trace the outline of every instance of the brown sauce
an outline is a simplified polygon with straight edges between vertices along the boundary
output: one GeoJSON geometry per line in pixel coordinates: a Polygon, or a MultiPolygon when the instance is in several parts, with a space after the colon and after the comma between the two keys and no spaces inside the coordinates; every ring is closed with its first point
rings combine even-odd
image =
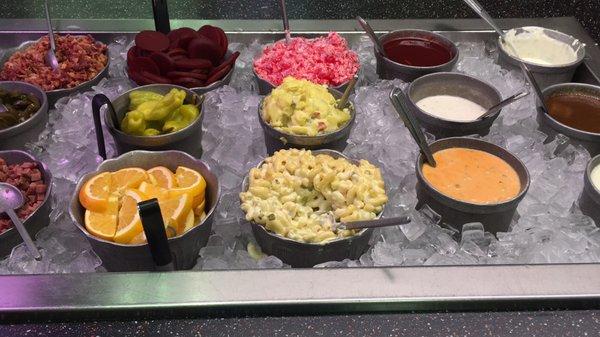
{"type": "Polygon", "coordinates": [[[422,171],[426,181],[439,192],[449,197],[462,201],[478,204],[493,204],[502,202],[512,199],[520,193],[520,180],[516,171],[507,162],[496,156],[483,151],[465,148],[450,148],[435,152],[433,156],[437,164],[435,168],[427,164],[423,164],[422,171]]]}
{"type": "Polygon", "coordinates": [[[600,133],[600,96],[596,96],[584,93],[558,93],[550,96],[546,101],[550,116],[561,123],[579,130],[595,133],[600,133]]]}

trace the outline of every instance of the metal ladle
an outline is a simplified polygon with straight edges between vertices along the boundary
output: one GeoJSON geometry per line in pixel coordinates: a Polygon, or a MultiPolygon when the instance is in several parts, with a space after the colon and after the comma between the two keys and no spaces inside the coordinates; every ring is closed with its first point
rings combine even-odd
{"type": "Polygon", "coordinates": [[[44,3],[46,18],[48,29],[48,34],[50,45],[50,49],[46,52],[45,59],[46,64],[48,65],[55,71],[59,69],[59,64],[55,54],[56,50],[56,46],[49,11],[48,1],[45,0],[44,3]]]}
{"type": "Polygon", "coordinates": [[[491,116],[504,107],[515,102],[524,97],[528,95],[530,93],[527,91],[521,91],[521,92],[514,94],[491,107],[482,115],[477,119],[479,120],[483,120],[481,119],[487,118],[491,116]]]}
{"type": "Polygon", "coordinates": [[[20,208],[25,202],[23,195],[19,189],[7,183],[0,183],[0,213],[6,212],[25,243],[30,253],[34,258],[36,260],[41,260],[41,255],[23,224],[17,215],[13,210],[20,208]]]}
{"type": "Polygon", "coordinates": [[[381,55],[382,55],[387,58],[385,51],[379,39],[375,34],[374,30],[372,28],[368,23],[368,22],[359,16],[357,16],[356,19],[367,34],[370,38],[381,55]]]}

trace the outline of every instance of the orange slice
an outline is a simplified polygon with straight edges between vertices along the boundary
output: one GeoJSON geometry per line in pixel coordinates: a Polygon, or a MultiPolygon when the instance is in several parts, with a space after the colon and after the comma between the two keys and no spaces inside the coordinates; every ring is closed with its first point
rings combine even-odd
{"type": "Polygon", "coordinates": [[[126,189],[133,188],[138,188],[142,182],[148,180],[148,175],[146,171],[141,168],[132,167],[130,168],[125,168],[112,173],[111,176],[111,191],[117,192],[119,195],[123,195],[126,189]]]}
{"type": "Polygon", "coordinates": [[[136,204],[146,199],[142,192],[134,189],[127,189],[124,193],[121,199],[121,207],[118,214],[118,220],[117,229],[113,240],[118,243],[127,243],[133,240],[134,237],[144,230],[143,229],[136,204]]]}
{"type": "Polygon", "coordinates": [[[112,241],[116,231],[117,225],[117,214],[100,213],[87,210],[86,209],[84,218],[85,226],[88,232],[95,236],[103,239],[112,241]]]}
{"type": "Polygon", "coordinates": [[[184,226],[179,230],[178,235],[180,235],[186,232],[195,226],[196,222],[196,218],[193,210],[190,210],[187,215],[184,224],[184,226]]]}
{"type": "Polygon", "coordinates": [[[159,187],[148,182],[145,181],[140,184],[139,189],[146,197],[147,199],[156,198],[160,201],[158,202],[163,202],[167,199],[168,199],[169,194],[167,190],[163,188],[159,187]]]}
{"type": "Polygon", "coordinates": [[[200,216],[201,214],[205,212],[205,203],[203,200],[202,203],[193,208],[194,213],[196,216],[200,216]]]}
{"type": "Polygon", "coordinates": [[[169,189],[175,187],[175,177],[173,173],[167,168],[162,166],[158,166],[151,169],[147,171],[150,181],[152,184],[162,188],[169,189]]]}
{"type": "Polygon", "coordinates": [[[105,172],[97,175],[88,180],[80,190],[79,193],[79,199],[82,206],[91,211],[98,212],[102,212],[106,211],[111,188],[111,172],[105,172]]]}
{"type": "Polygon", "coordinates": [[[170,226],[176,229],[183,227],[187,216],[191,209],[192,205],[192,199],[188,193],[179,196],[173,197],[166,200],[161,203],[159,202],[163,219],[165,226],[170,226]]]}
{"type": "Polygon", "coordinates": [[[133,238],[130,242],[127,243],[131,244],[142,244],[147,242],[147,240],[144,231],[141,232],[135,236],[133,238]]]}
{"type": "Polygon", "coordinates": [[[176,169],[175,175],[176,180],[177,184],[177,187],[170,190],[169,194],[172,196],[178,196],[187,193],[194,197],[198,195],[203,194],[206,188],[206,182],[200,173],[192,169],[185,167],[181,166],[176,169]]]}

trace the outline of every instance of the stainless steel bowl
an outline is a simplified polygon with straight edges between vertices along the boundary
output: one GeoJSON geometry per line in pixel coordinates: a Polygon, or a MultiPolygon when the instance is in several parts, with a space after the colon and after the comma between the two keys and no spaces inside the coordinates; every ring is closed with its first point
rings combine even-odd
{"type": "Polygon", "coordinates": [[[25,144],[31,142],[37,141],[39,135],[45,128],[48,121],[48,100],[45,92],[38,87],[29,83],[14,81],[0,81],[0,88],[9,91],[15,91],[33,95],[40,101],[40,107],[38,111],[26,121],[5,129],[0,129],[0,150],[11,150],[9,149],[21,150],[25,149],[25,144]]]}
{"type": "Polygon", "coordinates": [[[376,69],[380,78],[385,79],[400,79],[406,82],[412,81],[424,75],[437,72],[451,71],[458,60],[459,54],[459,50],[452,41],[441,35],[427,30],[411,29],[404,29],[395,31],[382,35],[380,38],[382,45],[391,40],[404,37],[417,37],[432,40],[443,45],[450,50],[453,56],[450,61],[440,65],[427,67],[413,66],[402,64],[385,57],[374,48],[374,52],[377,64],[376,69]]]}
{"type": "Polygon", "coordinates": [[[418,209],[426,204],[441,217],[441,221],[460,230],[465,223],[478,222],[482,223],[486,231],[493,233],[508,231],[512,219],[518,205],[525,195],[530,185],[530,177],[526,166],[515,156],[506,150],[494,144],[478,139],[462,137],[440,139],[429,145],[433,153],[444,149],[460,147],[480,150],[495,155],[509,164],[518,174],[521,186],[519,194],[509,200],[495,204],[475,204],[454,199],[439,192],[424,179],[422,168],[424,161],[423,155],[419,154],[416,163],[418,209]]]}
{"type": "MultiPolygon", "coordinates": [[[[583,61],[585,56],[585,45],[574,37],[555,30],[540,27],[526,26],[528,27],[515,28],[507,32],[516,31],[517,34],[522,33],[527,29],[535,28],[542,29],[544,34],[551,38],[564,43],[572,47],[577,57],[575,61],[567,64],[555,66],[547,66],[529,62],[524,62],[529,68],[541,89],[543,89],[549,86],[560,83],[571,82],[576,69],[583,61]]],[[[521,60],[507,52],[506,48],[499,37],[497,41],[499,52],[499,63],[505,64],[509,64],[517,68],[521,60]]]]}
{"type": "Polygon", "coordinates": [[[108,108],[104,110],[104,118],[107,128],[114,139],[118,154],[122,154],[134,150],[149,150],[153,151],[176,150],[185,152],[195,157],[200,158],[202,153],[201,141],[202,137],[203,103],[204,97],[197,94],[191,90],[183,87],[165,84],[153,84],[134,88],[124,93],[112,101],[118,121],[114,121],[108,108]],[[198,106],[200,110],[200,114],[195,121],[186,127],[178,131],[168,134],[153,136],[138,136],[126,134],[117,127],[125,116],[129,109],[129,92],[141,90],[155,92],[164,95],[174,88],[184,90],[187,95],[185,101],[188,104],[194,104],[198,106]]]}
{"type": "Polygon", "coordinates": [[[174,171],[179,166],[185,166],[200,172],[207,182],[206,193],[206,218],[198,225],[181,235],[168,239],[176,270],[190,269],[195,265],[200,249],[206,245],[210,235],[215,209],[221,195],[221,188],[216,176],[208,165],[200,160],[180,151],[163,151],[159,152],[145,151],[131,151],[117,158],[104,161],[98,167],[96,171],[88,173],[79,179],[70,204],[70,214],[77,227],[85,236],[95,252],[103,262],[104,267],[109,271],[154,271],[155,265],[148,244],[126,245],[105,240],[91,235],[85,228],[84,218],[85,210],[79,201],[79,191],[86,182],[98,173],[117,170],[128,167],[140,167],[144,169],[149,169],[156,166],[164,166],[174,171]]]}
{"type": "MultiPolygon", "coordinates": [[[[254,222],[250,222],[254,236],[262,250],[267,254],[276,256],[284,262],[296,268],[308,268],[321,263],[329,261],[340,261],[347,258],[352,259],[357,259],[369,249],[369,240],[373,232],[372,228],[360,230],[356,235],[349,237],[337,239],[323,243],[308,243],[297,241],[269,231],[264,226],[254,222]]],[[[342,157],[358,165],[358,160],[354,160],[337,151],[324,149],[313,151],[314,154],[325,154],[337,158],[342,157]]],[[[248,191],[249,186],[249,178],[247,174],[242,183],[242,192],[248,191]]],[[[256,166],[259,167],[264,164],[264,160],[256,166]]],[[[376,217],[379,218],[384,210],[376,217]]]]}
{"type": "MultiPolygon", "coordinates": [[[[7,164],[18,164],[27,161],[38,163],[38,168],[42,174],[43,180],[47,187],[45,197],[41,205],[27,218],[23,222],[24,226],[33,239],[39,230],[48,225],[49,221],[50,207],[50,198],[52,194],[52,188],[53,180],[50,172],[45,164],[37,160],[30,154],[22,151],[14,150],[8,151],[0,151],[0,158],[3,158],[7,164]]],[[[13,227],[0,234],[0,258],[11,253],[13,247],[23,242],[21,237],[16,229],[13,227]]]]}
{"type": "Polygon", "coordinates": [[[499,91],[489,84],[472,76],[459,73],[443,72],[439,72],[422,76],[411,83],[407,90],[408,104],[425,129],[434,135],[438,138],[476,134],[484,135],[489,133],[489,129],[501,112],[499,111],[490,116],[483,119],[470,122],[459,122],[447,120],[434,116],[419,108],[416,103],[423,98],[435,95],[449,95],[462,97],[478,104],[487,109],[502,101],[502,97],[499,91]]]}
{"type": "MultiPolygon", "coordinates": [[[[571,141],[576,144],[582,145],[592,156],[600,154],[600,134],[580,130],[561,123],[540,108],[541,104],[537,98],[536,100],[538,106],[537,113],[537,118],[540,130],[546,133],[551,140],[559,133],[570,137],[571,141]]],[[[550,86],[544,89],[542,93],[545,101],[552,95],[556,93],[561,93],[580,92],[600,97],[600,86],[580,83],[564,83],[550,86]]]]}
{"type": "MultiPolygon", "coordinates": [[[[108,75],[110,61],[110,57],[108,57],[106,66],[94,77],[88,81],[82,83],[72,88],[58,89],[47,91],[46,92],[49,107],[53,107],[54,105],[60,98],[65,97],[78,92],[83,92],[91,90],[92,87],[100,82],[100,80],[108,75]]],[[[12,52],[7,52],[4,57],[0,60],[0,64],[4,65],[4,64],[10,57],[15,52],[24,50],[38,41],[28,41],[24,42],[20,45],[12,50],[12,52]]]]}
{"type": "MultiPolygon", "coordinates": [[[[258,114],[258,118],[265,135],[265,143],[269,154],[273,154],[277,150],[288,148],[302,148],[314,150],[319,149],[326,148],[339,151],[343,151],[347,144],[350,133],[355,121],[356,115],[353,103],[349,99],[350,120],[338,130],[331,132],[315,136],[296,135],[280,131],[274,128],[263,119],[263,108],[264,98],[259,105],[258,114]]],[[[328,88],[329,92],[337,99],[341,98],[343,93],[334,89],[328,88]]]]}
{"type": "Polygon", "coordinates": [[[600,164],[600,155],[597,155],[588,162],[586,169],[584,173],[584,183],[583,190],[580,196],[579,201],[579,205],[582,213],[592,218],[597,226],[600,226],[600,191],[592,182],[591,178],[591,174],[592,170],[600,164]]]}

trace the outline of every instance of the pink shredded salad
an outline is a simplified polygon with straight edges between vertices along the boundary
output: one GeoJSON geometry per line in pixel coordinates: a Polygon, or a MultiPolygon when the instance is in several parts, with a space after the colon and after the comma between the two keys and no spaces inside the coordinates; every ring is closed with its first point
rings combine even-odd
{"type": "Polygon", "coordinates": [[[313,39],[299,38],[293,38],[289,44],[284,41],[279,41],[265,48],[262,55],[254,61],[254,70],[258,76],[274,85],[280,85],[285,77],[290,76],[300,79],[306,79],[319,84],[326,84],[332,86],[338,86],[350,80],[357,72],[359,68],[358,55],[348,48],[347,41],[337,33],[331,32],[325,37],[320,37],[313,39]]]}

